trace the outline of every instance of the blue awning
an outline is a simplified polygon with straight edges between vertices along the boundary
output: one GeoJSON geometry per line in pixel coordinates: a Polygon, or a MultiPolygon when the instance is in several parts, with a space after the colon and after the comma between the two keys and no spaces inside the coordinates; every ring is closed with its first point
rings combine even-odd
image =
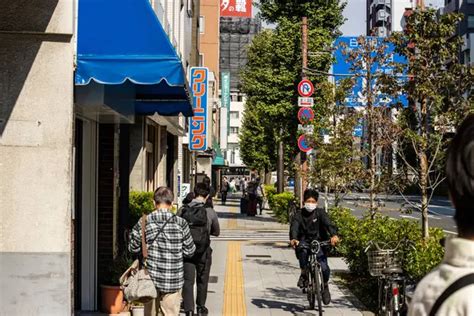
{"type": "Polygon", "coordinates": [[[86,86],[92,81],[105,85],[116,85],[127,84],[127,80],[134,84],[136,89],[136,106],[137,114],[153,114],[157,112],[164,115],[175,115],[181,112],[187,116],[192,116],[192,107],[182,63],[151,6],[148,0],[79,0],[78,18],[77,67],[75,77],[75,85],[86,86]]]}

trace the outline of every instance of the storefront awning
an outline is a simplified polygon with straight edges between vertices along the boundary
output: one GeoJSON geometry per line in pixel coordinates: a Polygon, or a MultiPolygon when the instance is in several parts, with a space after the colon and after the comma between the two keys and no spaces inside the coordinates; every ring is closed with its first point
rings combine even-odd
{"type": "Polygon", "coordinates": [[[136,113],[149,115],[156,113],[164,115],[176,115],[180,112],[187,116],[192,116],[192,107],[182,63],[151,6],[148,0],[80,0],[78,12],[77,65],[75,77],[75,83],[79,86],[86,86],[93,82],[104,85],[123,85],[129,82],[135,85],[136,113]]]}

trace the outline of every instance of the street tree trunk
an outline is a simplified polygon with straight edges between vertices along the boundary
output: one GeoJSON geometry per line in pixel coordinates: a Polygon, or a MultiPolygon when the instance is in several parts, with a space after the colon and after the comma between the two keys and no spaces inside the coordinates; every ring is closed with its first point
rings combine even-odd
{"type": "Polygon", "coordinates": [[[420,178],[421,200],[422,226],[422,233],[425,240],[429,237],[428,212],[428,186],[429,168],[427,151],[428,151],[427,145],[429,141],[428,136],[428,116],[427,101],[425,97],[421,103],[420,115],[421,114],[420,130],[421,136],[422,141],[420,145],[418,154],[419,158],[419,174],[420,178]]]}
{"type": "Polygon", "coordinates": [[[277,183],[278,181],[277,192],[281,194],[284,190],[284,150],[282,138],[283,133],[281,128],[279,132],[278,147],[278,154],[277,175],[277,183]]]}

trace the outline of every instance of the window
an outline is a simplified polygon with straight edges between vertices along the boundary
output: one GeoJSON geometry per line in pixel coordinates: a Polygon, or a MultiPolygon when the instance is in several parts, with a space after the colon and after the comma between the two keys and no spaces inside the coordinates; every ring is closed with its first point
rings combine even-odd
{"type": "Polygon", "coordinates": [[[468,26],[468,28],[474,28],[474,15],[469,15],[467,20],[468,26]]]}
{"type": "Polygon", "coordinates": [[[199,19],[199,30],[200,34],[204,34],[205,30],[205,18],[204,16],[200,16],[199,19]]]}
{"type": "Polygon", "coordinates": [[[235,151],[233,150],[232,149],[231,154],[230,163],[233,164],[235,164],[235,151]]]}
{"type": "Polygon", "coordinates": [[[237,127],[230,127],[230,133],[233,134],[238,134],[239,132],[239,128],[237,127]]]}
{"type": "Polygon", "coordinates": [[[231,111],[230,114],[230,118],[233,119],[239,119],[239,112],[237,111],[231,111]]]}

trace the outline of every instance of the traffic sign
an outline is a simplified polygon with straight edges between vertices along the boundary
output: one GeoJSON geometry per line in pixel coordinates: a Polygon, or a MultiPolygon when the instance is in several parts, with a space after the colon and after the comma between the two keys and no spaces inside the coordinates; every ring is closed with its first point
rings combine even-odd
{"type": "Polygon", "coordinates": [[[298,127],[298,131],[307,134],[314,134],[314,125],[305,125],[299,124],[298,127]]]}
{"type": "Polygon", "coordinates": [[[302,79],[298,85],[298,92],[301,97],[310,97],[314,92],[314,87],[311,81],[310,81],[306,79],[302,79]]]}
{"type": "Polygon", "coordinates": [[[299,149],[303,152],[308,152],[312,150],[312,149],[309,145],[306,138],[306,135],[302,134],[304,135],[299,136],[298,141],[298,145],[299,149]]]}
{"type": "Polygon", "coordinates": [[[298,119],[302,125],[312,121],[313,120],[315,116],[314,111],[310,108],[306,107],[302,107],[298,112],[298,119]]]}
{"type": "Polygon", "coordinates": [[[314,99],[311,97],[298,97],[298,106],[301,107],[313,107],[314,105],[314,99]]]}

